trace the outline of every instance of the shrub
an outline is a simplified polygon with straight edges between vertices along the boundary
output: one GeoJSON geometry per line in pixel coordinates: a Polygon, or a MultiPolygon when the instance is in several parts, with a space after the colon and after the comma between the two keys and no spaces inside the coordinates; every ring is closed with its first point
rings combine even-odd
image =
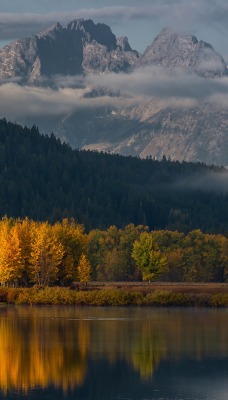
{"type": "Polygon", "coordinates": [[[7,289],[3,288],[0,288],[0,303],[3,302],[7,302],[7,289]]]}
{"type": "Polygon", "coordinates": [[[207,306],[214,307],[228,307],[228,293],[218,293],[213,295],[206,293],[181,293],[168,290],[157,290],[144,296],[143,293],[131,292],[120,289],[85,290],[73,291],[71,289],[58,287],[45,287],[35,286],[31,288],[0,288],[0,302],[16,304],[45,305],[81,305],[104,306],[126,306],[130,305],[155,306],[190,306],[203,307],[207,306]]]}
{"type": "Polygon", "coordinates": [[[7,290],[7,302],[10,303],[15,304],[17,301],[19,293],[21,289],[15,288],[10,288],[8,289],[7,290]]]}
{"type": "Polygon", "coordinates": [[[211,300],[211,302],[210,302],[213,307],[228,307],[228,293],[220,293],[212,295],[211,300]]]}
{"type": "Polygon", "coordinates": [[[187,297],[184,293],[180,293],[174,292],[167,290],[155,290],[154,292],[147,295],[146,296],[144,300],[144,304],[147,305],[171,306],[175,305],[176,306],[182,306],[187,304],[187,297]]]}

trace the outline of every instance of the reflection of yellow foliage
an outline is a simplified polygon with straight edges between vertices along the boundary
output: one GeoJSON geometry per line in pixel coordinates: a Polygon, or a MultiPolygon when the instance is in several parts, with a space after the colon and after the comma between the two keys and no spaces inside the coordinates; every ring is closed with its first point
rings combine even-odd
{"type": "Polygon", "coordinates": [[[228,314],[214,310],[196,310],[192,311],[186,310],[143,308],[118,308],[48,307],[5,307],[0,309],[0,390],[6,394],[9,389],[27,391],[36,387],[45,388],[51,385],[61,388],[66,391],[80,385],[86,380],[88,354],[93,361],[106,359],[111,365],[121,359],[128,363],[134,370],[139,372],[142,379],[147,379],[151,377],[161,361],[167,359],[181,359],[190,356],[198,361],[205,357],[223,357],[228,350],[227,334],[228,320],[228,314]]]}
{"type": "Polygon", "coordinates": [[[151,330],[150,324],[147,320],[147,324],[143,324],[142,331],[142,335],[141,340],[135,343],[134,351],[132,357],[132,363],[135,369],[139,370],[141,378],[148,378],[152,376],[160,361],[165,355],[165,349],[163,341],[163,337],[158,333],[156,329],[151,330]]]}
{"type": "Polygon", "coordinates": [[[62,388],[66,391],[68,388],[72,388],[83,383],[86,375],[86,358],[90,336],[89,329],[89,325],[83,321],[79,321],[69,330],[64,330],[64,319],[50,319],[44,323],[44,320],[33,318],[32,321],[18,319],[7,321],[7,319],[2,319],[0,323],[0,365],[5,365],[0,370],[0,389],[5,393],[11,389],[22,390],[26,392],[30,389],[37,387],[45,388],[51,385],[62,388]]]}

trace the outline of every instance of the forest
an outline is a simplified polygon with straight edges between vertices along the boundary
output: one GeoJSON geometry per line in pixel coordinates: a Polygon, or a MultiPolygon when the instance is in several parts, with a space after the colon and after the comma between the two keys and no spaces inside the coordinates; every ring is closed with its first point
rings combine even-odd
{"type": "Polygon", "coordinates": [[[226,169],[222,167],[208,166],[200,163],[174,162],[163,157],[161,161],[150,159],[142,159],[89,151],[73,150],[54,136],[41,135],[37,127],[27,128],[1,119],[0,125],[0,285],[9,287],[54,286],[68,286],[76,280],[86,285],[88,281],[133,281],[218,282],[228,282],[228,193],[226,189],[226,169]]]}
{"type": "Polygon", "coordinates": [[[224,167],[207,166],[201,163],[191,163],[167,160],[164,156],[161,161],[148,158],[142,159],[92,151],[74,150],[51,134],[50,136],[40,134],[36,125],[30,128],[21,126],[1,119],[0,126],[0,217],[24,218],[28,217],[36,221],[47,221],[52,224],[65,218],[74,218],[77,223],[84,225],[86,232],[95,229],[107,229],[114,224],[119,229],[131,224],[148,226],[150,230],[176,230],[186,233],[199,229],[205,233],[228,235],[228,210],[227,171],[224,167]]]}
{"type": "Polygon", "coordinates": [[[65,219],[52,225],[47,222],[37,222],[27,218],[21,219],[3,218],[0,222],[0,286],[4,287],[61,286],[68,286],[76,280],[85,285],[90,281],[152,281],[157,280],[167,282],[228,282],[228,240],[224,235],[204,234],[199,230],[192,231],[187,234],[169,230],[149,231],[148,227],[142,225],[136,226],[129,224],[123,229],[119,229],[115,226],[111,226],[106,230],[95,229],[87,233],[82,225],[77,223],[72,219],[65,219]]]}

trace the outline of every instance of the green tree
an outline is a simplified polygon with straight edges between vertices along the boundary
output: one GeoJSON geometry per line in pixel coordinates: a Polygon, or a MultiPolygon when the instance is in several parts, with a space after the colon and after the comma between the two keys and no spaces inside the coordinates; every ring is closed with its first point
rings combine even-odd
{"type": "Polygon", "coordinates": [[[166,264],[166,256],[162,255],[159,249],[158,245],[153,242],[152,235],[144,231],[140,236],[139,240],[135,241],[133,247],[132,256],[135,261],[137,265],[142,271],[142,277],[144,281],[147,280],[149,281],[154,280],[162,273],[166,264]]]}

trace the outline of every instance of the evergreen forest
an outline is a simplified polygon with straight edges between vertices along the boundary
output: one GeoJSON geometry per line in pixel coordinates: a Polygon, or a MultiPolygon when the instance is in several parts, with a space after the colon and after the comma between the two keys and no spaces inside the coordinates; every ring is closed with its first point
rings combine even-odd
{"type": "Polygon", "coordinates": [[[113,225],[120,229],[130,224],[147,226],[151,230],[159,230],[164,229],[173,231],[177,230],[186,233],[198,229],[205,233],[228,235],[228,209],[227,170],[222,167],[210,166],[200,163],[191,163],[167,160],[164,156],[161,161],[148,158],[142,159],[92,151],[72,150],[68,144],[62,143],[53,134],[49,136],[40,134],[38,128],[34,126],[30,128],[21,126],[1,119],[0,126],[0,217],[24,218],[28,217],[36,221],[46,221],[52,224],[65,218],[73,218],[79,224],[83,224],[87,233],[93,229],[107,229],[113,225]]]}

